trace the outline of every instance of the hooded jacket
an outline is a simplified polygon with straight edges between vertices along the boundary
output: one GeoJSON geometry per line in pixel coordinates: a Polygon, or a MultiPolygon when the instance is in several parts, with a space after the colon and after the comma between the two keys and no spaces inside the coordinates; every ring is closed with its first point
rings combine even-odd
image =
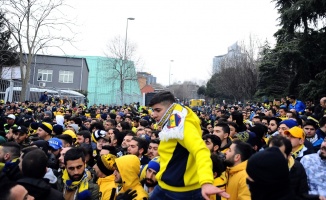
{"type": "Polygon", "coordinates": [[[121,176],[122,182],[122,187],[118,194],[123,193],[127,190],[129,189],[136,190],[137,192],[137,197],[133,199],[136,200],[141,200],[148,199],[148,195],[141,185],[138,175],[140,172],[140,161],[138,157],[134,155],[127,155],[120,157],[115,160],[116,164],[121,176]]]}
{"type": "Polygon", "coordinates": [[[17,183],[25,187],[29,194],[35,198],[35,200],[64,200],[63,194],[57,190],[54,189],[42,179],[27,178],[23,178],[19,180],[18,179],[17,183]]]}
{"type": "Polygon", "coordinates": [[[248,176],[246,170],[247,165],[247,161],[245,161],[233,167],[228,167],[226,171],[227,183],[226,187],[226,191],[229,195],[230,193],[230,198],[227,200],[251,200],[251,196],[246,180],[248,176]]]}
{"type": "Polygon", "coordinates": [[[114,200],[116,196],[116,186],[117,186],[115,182],[115,178],[114,174],[113,174],[103,178],[98,178],[97,183],[99,186],[99,188],[101,199],[106,200],[114,200]]]}

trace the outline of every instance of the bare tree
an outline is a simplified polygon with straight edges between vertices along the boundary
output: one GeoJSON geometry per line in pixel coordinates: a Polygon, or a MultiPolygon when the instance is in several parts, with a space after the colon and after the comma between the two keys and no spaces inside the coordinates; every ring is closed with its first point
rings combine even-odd
{"type": "Polygon", "coordinates": [[[219,70],[216,75],[214,79],[211,78],[210,85],[207,87],[215,87],[219,93],[233,98],[235,102],[236,101],[247,99],[251,99],[255,93],[257,89],[258,79],[258,63],[257,59],[258,45],[257,40],[255,40],[250,36],[248,45],[245,45],[243,41],[241,45],[232,46],[233,50],[227,54],[224,58],[220,60],[219,65],[219,70]]]}
{"type": "Polygon", "coordinates": [[[21,74],[22,88],[20,100],[25,100],[27,92],[27,87],[30,77],[31,65],[34,55],[41,51],[45,50],[50,47],[55,47],[60,49],[64,52],[61,48],[64,42],[72,42],[73,36],[67,37],[72,32],[71,27],[74,23],[66,17],[60,9],[64,7],[70,7],[64,3],[64,0],[8,0],[2,0],[2,4],[1,7],[6,15],[6,25],[9,31],[12,33],[13,39],[17,45],[20,62],[19,62],[21,74]]]}
{"type": "Polygon", "coordinates": [[[180,84],[174,84],[170,86],[170,90],[172,90],[172,91],[176,97],[182,101],[184,101],[198,97],[197,96],[197,91],[199,87],[195,82],[187,81],[184,82],[180,84]]]}
{"type": "Polygon", "coordinates": [[[138,84],[137,76],[135,68],[141,59],[136,57],[136,50],[137,48],[135,44],[128,41],[125,45],[125,39],[118,36],[110,41],[107,46],[108,52],[104,52],[108,58],[108,66],[112,68],[115,73],[112,73],[108,78],[109,81],[116,80],[119,82],[120,101],[123,106],[124,102],[124,95],[126,94],[125,89],[126,81],[130,81],[130,85],[133,80],[138,84]]]}

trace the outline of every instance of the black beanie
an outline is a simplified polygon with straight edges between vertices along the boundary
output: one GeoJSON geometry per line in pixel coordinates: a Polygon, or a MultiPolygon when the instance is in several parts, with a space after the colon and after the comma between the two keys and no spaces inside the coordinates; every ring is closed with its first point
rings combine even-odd
{"type": "Polygon", "coordinates": [[[287,183],[289,179],[289,172],[288,163],[285,157],[281,152],[278,147],[272,147],[260,152],[255,154],[249,158],[246,171],[249,177],[253,179],[257,184],[270,185],[276,184],[287,183]]]}

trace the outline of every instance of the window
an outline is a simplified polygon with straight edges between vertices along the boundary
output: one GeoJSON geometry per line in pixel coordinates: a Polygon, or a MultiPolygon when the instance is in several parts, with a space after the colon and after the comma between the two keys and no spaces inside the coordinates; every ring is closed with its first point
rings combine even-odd
{"type": "Polygon", "coordinates": [[[38,71],[37,80],[39,81],[52,82],[52,80],[53,70],[38,69],[38,71]]]}
{"type": "Polygon", "coordinates": [[[59,82],[62,83],[73,83],[73,79],[74,73],[73,71],[59,71],[59,82]]]}

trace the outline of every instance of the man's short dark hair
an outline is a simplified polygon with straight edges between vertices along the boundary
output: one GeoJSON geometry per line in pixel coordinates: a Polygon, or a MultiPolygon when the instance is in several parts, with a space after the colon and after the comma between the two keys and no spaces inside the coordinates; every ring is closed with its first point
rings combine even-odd
{"type": "Polygon", "coordinates": [[[130,130],[133,128],[131,126],[128,122],[122,121],[120,122],[120,126],[121,126],[123,130],[130,130]]]}
{"type": "Polygon", "coordinates": [[[114,137],[117,141],[117,146],[121,146],[122,143],[124,138],[124,134],[119,131],[119,130],[115,128],[112,128],[108,130],[113,130],[114,136],[114,137]]]}
{"type": "Polygon", "coordinates": [[[116,155],[117,155],[117,151],[115,147],[107,145],[105,145],[101,147],[103,148],[101,149],[107,150],[111,153],[109,154],[116,155]]]}
{"type": "Polygon", "coordinates": [[[224,133],[227,133],[229,136],[230,132],[230,129],[228,124],[226,123],[219,123],[214,126],[219,127],[221,127],[224,133]]]}
{"type": "Polygon", "coordinates": [[[83,131],[80,131],[76,134],[82,136],[83,136],[84,139],[88,138],[90,142],[91,140],[91,135],[90,131],[86,130],[81,130],[83,131]]]}
{"type": "Polygon", "coordinates": [[[276,122],[277,126],[279,126],[279,123],[283,120],[277,117],[271,117],[269,122],[273,120],[276,122]]]}
{"type": "Polygon", "coordinates": [[[150,140],[150,143],[154,143],[159,145],[160,144],[160,140],[158,139],[154,139],[150,140]]]}
{"type": "Polygon", "coordinates": [[[217,145],[220,147],[221,147],[221,139],[217,136],[213,134],[207,134],[202,137],[203,139],[204,140],[211,139],[211,143],[212,142],[214,146],[217,145]]]}
{"type": "Polygon", "coordinates": [[[117,125],[117,121],[116,123],[115,119],[109,119],[105,121],[109,123],[110,123],[115,126],[117,125]]]}
{"type": "Polygon", "coordinates": [[[46,170],[48,159],[47,155],[40,149],[36,149],[29,152],[25,155],[23,160],[22,163],[22,172],[24,176],[37,179],[42,179],[44,176],[46,172],[46,170]]]}
{"type": "Polygon", "coordinates": [[[22,158],[24,158],[27,153],[29,153],[29,152],[40,148],[33,146],[29,146],[27,147],[26,147],[21,150],[22,154],[22,158]]]}
{"type": "Polygon", "coordinates": [[[75,122],[75,124],[76,124],[80,127],[82,125],[82,121],[80,117],[74,117],[70,118],[70,120],[75,122]]]}
{"type": "Polygon", "coordinates": [[[227,122],[227,123],[229,126],[233,126],[234,127],[236,132],[238,132],[239,126],[234,122],[229,122],[231,121],[227,122]]]}
{"type": "Polygon", "coordinates": [[[312,126],[317,130],[319,127],[317,123],[318,122],[313,121],[315,120],[308,119],[308,121],[307,119],[303,126],[304,127],[308,125],[312,126]]]}
{"type": "Polygon", "coordinates": [[[254,116],[253,119],[259,119],[261,122],[262,120],[261,116],[254,116]]]}
{"type": "Polygon", "coordinates": [[[141,119],[139,122],[140,126],[141,126],[145,127],[149,125],[149,122],[146,120],[141,119]]]}
{"type": "Polygon", "coordinates": [[[11,159],[14,159],[20,157],[20,153],[21,147],[15,142],[6,142],[1,145],[3,148],[3,152],[5,153],[9,153],[11,155],[11,159]]]}
{"type": "Polygon", "coordinates": [[[288,157],[291,154],[292,150],[292,145],[290,140],[280,135],[276,135],[276,136],[271,137],[269,141],[268,142],[268,146],[273,145],[271,146],[280,147],[284,145],[285,147],[285,153],[288,157]]]}
{"type": "Polygon", "coordinates": [[[133,137],[137,135],[132,131],[130,130],[126,130],[124,133],[126,134],[123,136],[133,136],[133,137]]]}
{"type": "Polygon", "coordinates": [[[69,149],[66,153],[64,157],[64,163],[66,166],[67,162],[67,161],[71,161],[80,159],[81,158],[84,163],[85,161],[85,155],[83,149],[82,149],[78,147],[74,147],[70,149],[69,149]]]}
{"type": "Polygon", "coordinates": [[[284,110],[286,113],[288,111],[286,107],[280,107],[279,110],[284,110]]]}
{"type": "Polygon", "coordinates": [[[319,121],[319,123],[320,127],[323,127],[326,123],[326,117],[322,117],[319,121]]]}
{"type": "Polygon", "coordinates": [[[73,139],[70,135],[66,134],[62,134],[62,135],[55,136],[58,138],[65,141],[67,143],[71,145],[73,145],[73,139]]]}
{"type": "Polygon", "coordinates": [[[104,130],[104,127],[102,122],[96,122],[92,124],[91,123],[90,130],[93,130],[95,128],[98,130],[104,130]]]}
{"type": "Polygon", "coordinates": [[[133,121],[138,122],[140,121],[140,117],[133,117],[133,121]]]}
{"type": "Polygon", "coordinates": [[[296,99],[295,95],[289,95],[288,97],[291,99],[296,99]]]}
{"type": "Polygon", "coordinates": [[[221,175],[226,169],[226,167],[223,162],[221,158],[219,158],[217,154],[211,154],[211,157],[213,169],[213,173],[217,173],[216,176],[217,177],[221,176],[221,175]]]}
{"type": "Polygon", "coordinates": [[[253,153],[253,150],[251,145],[247,143],[243,142],[239,140],[233,140],[232,143],[235,144],[235,152],[236,154],[240,154],[241,158],[241,162],[243,162],[249,159],[253,153]]]}
{"type": "Polygon", "coordinates": [[[169,91],[163,91],[161,92],[160,92],[154,95],[152,99],[150,101],[149,106],[151,107],[155,105],[156,104],[166,102],[171,104],[176,102],[175,99],[174,95],[169,91]]]}
{"type": "Polygon", "coordinates": [[[153,130],[152,135],[154,134],[156,138],[159,138],[159,135],[160,131],[154,131],[153,130]]]}
{"type": "Polygon", "coordinates": [[[147,140],[142,138],[136,137],[135,136],[131,139],[137,141],[138,145],[137,143],[138,149],[143,149],[143,151],[142,155],[145,155],[147,153],[148,147],[148,142],[146,141],[147,140]]]}

